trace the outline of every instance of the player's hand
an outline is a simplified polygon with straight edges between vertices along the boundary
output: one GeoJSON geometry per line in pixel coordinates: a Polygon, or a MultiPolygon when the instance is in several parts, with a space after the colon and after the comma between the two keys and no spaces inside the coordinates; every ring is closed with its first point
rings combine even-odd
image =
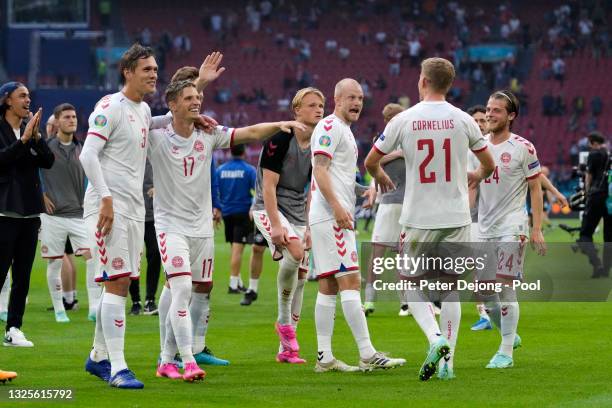
{"type": "Polygon", "coordinates": [[[213,208],[213,218],[214,228],[217,229],[218,229],[221,223],[222,215],[221,211],[217,208],[213,208]]]}
{"type": "Polygon", "coordinates": [[[531,235],[530,241],[531,243],[532,249],[536,250],[537,253],[542,256],[546,254],[547,249],[543,234],[541,229],[533,229],[531,235]]]}
{"type": "Polygon", "coordinates": [[[557,194],[559,195],[554,195],[558,202],[559,201],[562,206],[562,208],[564,207],[568,207],[569,205],[569,203],[566,197],[561,193],[557,194]]]}
{"type": "Polygon", "coordinates": [[[482,180],[479,175],[477,171],[472,171],[474,172],[468,172],[468,187],[472,189],[476,189],[482,180]]]}
{"type": "Polygon", "coordinates": [[[218,124],[216,120],[211,117],[204,115],[200,115],[199,118],[195,123],[196,128],[204,130],[205,132],[210,134],[218,124]]]}
{"type": "Polygon", "coordinates": [[[148,193],[146,193],[149,198],[153,198],[154,194],[155,194],[155,190],[153,186],[152,188],[151,188],[146,192],[148,193]]]}
{"type": "Polygon", "coordinates": [[[270,234],[271,236],[272,243],[276,246],[280,248],[286,246],[288,243],[288,236],[287,231],[284,227],[280,226],[272,226],[270,234]]]}
{"type": "Polygon", "coordinates": [[[209,84],[214,81],[224,72],[226,68],[224,67],[218,68],[223,58],[223,54],[219,52],[215,51],[207,56],[201,65],[199,71],[198,81],[201,86],[202,90],[209,84]]]}
{"type": "Polygon", "coordinates": [[[279,127],[283,132],[290,133],[291,129],[303,131],[306,131],[306,126],[300,122],[296,121],[282,121],[284,122],[279,122],[279,127]]]}
{"type": "Polygon", "coordinates": [[[107,236],[111,231],[114,219],[114,214],[112,197],[108,196],[109,197],[102,197],[101,201],[99,213],[99,217],[97,225],[97,230],[101,232],[103,236],[107,236]]]}
{"type": "Polygon", "coordinates": [[[382,194],[396,189],[396,187],[388,175],[381,169],[379,173],[375,177],[375,188],[380,190],[382,194]]]}
{"type": "Polygon", "coordinates": [[[366,199],[362,205],[363,208],[372,208],[376,199],[377,191],[375,186],[372,186],[362,194],[362,197],[366,199]]]}
{"type": "Polygon", "coordinates": [[[248,213],[250,221],[253,221],[254,220],[253,215],[252,209],[251,211],[250,209],[248,213]]]}
{"type": "Polygon", "coordinates": [[[304,250],[307,251],[311,249],[312,245],[311,234],[310,229],[311,228],[307,227],[304,233],[303,242],[302,240],[303,244],[304,250]]]}
{"type": "Polygon", "coordinates": [[[36,141],[40,138],[40,133],[38,127],[40,123],[40,119],[42,114],[42,108],[39,108],[35,115],[33,115],[26,125],[24,132],[21,137],[22,143],[26,144],[33,136],[36,141]]]}
{"type": "Polygon", "coordinates": [[[46,213],[51,215],[52,214],[54,213],[55,207],[54,203],[52,201],[45,192],[44,194],[43,192],[43,199],[45,207],[46,213]]]}
{"type": "Polygon", "coordinates": [[[339,228],[343,229],[354,230],[353,218],[350,212],[345,209],[339,205],[333,210],[336,223],[339,228]]]}

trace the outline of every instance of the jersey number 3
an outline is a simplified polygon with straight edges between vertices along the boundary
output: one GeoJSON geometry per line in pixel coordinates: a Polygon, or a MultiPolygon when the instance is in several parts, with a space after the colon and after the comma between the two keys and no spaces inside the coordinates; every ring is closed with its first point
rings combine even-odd
{"type": "MultiPolygon", "coordinates": [[[[435,153],[434,143],[434,139],[421,139],[417,141],[417,148],[419,151],[427,149],[427,155],[419,166],[419,175],[421,183],[436,183],[436,173],[433,171],[427,173],[426,168],[434,157],[435,153]]],[[[443,141],[442,148],[444,152],[445,180],[447,182],[451,181],[451,142],[448,138],[443,141]]]]}

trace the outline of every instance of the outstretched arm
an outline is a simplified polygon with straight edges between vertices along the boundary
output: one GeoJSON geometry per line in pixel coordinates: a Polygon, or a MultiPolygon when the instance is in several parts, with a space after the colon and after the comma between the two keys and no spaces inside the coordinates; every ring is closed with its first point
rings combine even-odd
{"type": "Polygon", "coordinates": [[[295,121],[284,121],[278,122],[262,123],[241,128],[236,128],[233,138],[233,144],[243,144],[252,142],[265,140],[280,131],[289,133],[293,129],[297,129],[305,131],[306,127],[302,123],[295,121]]]}

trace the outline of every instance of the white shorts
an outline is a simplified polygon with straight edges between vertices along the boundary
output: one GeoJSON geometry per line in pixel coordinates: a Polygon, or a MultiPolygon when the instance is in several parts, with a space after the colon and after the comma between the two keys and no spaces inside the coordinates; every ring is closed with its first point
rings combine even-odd
{"type": "Polygon", "coordinates": [[[331,276],[339,277],[353,273],[359,273],[359,266],[355,235],[354,231],[341,229],[336,225],[335,220],[328,220],[311,225],[312,247],[313,260],[315,273],[318,279],[331,276]]]}
{"type": "Polygon", "coordinates": [[[505,279],[522,281],[524,277],[524,270],[525,250],[528,243],[528,238],[523,235],[512,235],[503,237],[489,238],[482,238],[481,241],[491,245],[495,244],[495,248],[490,249],[495,251],[495,255],[497,262],[496,277],[505,279]]]}
{"type": "Polygon", "coordinates": [[[84,219],[80,218],[68,218],[44,214],[40,214],[41,224],[41,230],[40,234],[41,246],[41,257],[47,259],[61,259],[64,255],[67,237],[69,238],[74,250],[75,255],[79,256],[90,248],[86,225],[84,219]]]}
{"type": "MultiPolygon", "coordinates": [[[[407,227],[403,227],[400,236],[400,253],[408,256],[412,258],[427,257],[458,257],[464,255],[464,251],[471,249],[465,245],[453,246],[452,243],[470,243],[470,225],[462,227],[439,229],[420,229],[407,227]],[[446,245],[442,249],[438,244],[447,243],[452,245],[446,245]],[[433,254],[429,253],[433,250],[433,254]]],[[[409,277],[418,277],[434,271],[427,267],[411,267],[407,269],[401,269],[399,273],[404,276],[409,277]]],[[[449,270],[437,270],[434,272],[444,272],[451,275],[460,273],[449,270]]]]}
{"type": "Polygon", "coordinates": [[[95,213],[85,218],[88,236],[91,242],[92,256],[95,261],[96,268],[95,281],[101,282],[125,277],[129,277],[134,280],[139,279],[140,273],[140,263],[144,239],[144,222],[131,219],[115,212],[113,225],[109,235],[103,237],[96,227],[99,215],[95,213]]]}
{"type": "MultiPolygon", "coordinates": [[[[271,224],[268,216],[266,210],[257,210],[253,212],[253,218],[256,226],[266,240],[271,253],[274,254],[275,250],[275,246],[272,242],[271,235],[271,224]]],[[[279,216],[282,227],[286,229],[289,239],[302,241],[306,230],[306,226],[298,226],[290,223],[284,215],[279,212],[279,216]]],[[[308,271],[309,261],[309,253],[306,251],[303,259],[300,265],[300,269],[308,271]]]]}
{"type": "Polygon", "coordinates": [[[397,247],[401,228],[399,221],[402,209],[402,204],[380,204],[377,211],[372,235],[372,242],[374,243],[387,244],[388,246],[397,247]]]}
{"type": "Polygon", "coordinates": [[[214,238],[210,237],[190,237],[180,234],[169,232],[157,231],[157,240],[163,266],[168,279],[177,276],[187,275],[192,277],[192,282],[197,283],[201,283],[212,282],[214,266],[214,238]]]}
{"type": "Polygon", "coordinates": [[[479,225],[477,222],[473,222],[470,226],[470,242],[480,242],[481,240],[479,237],[479,225]]]}

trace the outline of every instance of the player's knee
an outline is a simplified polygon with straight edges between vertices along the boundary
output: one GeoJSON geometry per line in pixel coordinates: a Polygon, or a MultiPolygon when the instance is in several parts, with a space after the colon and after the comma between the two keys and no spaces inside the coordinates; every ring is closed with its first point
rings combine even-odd
{"type": "Polygon", "coordinates": [[[286,248],[290,255],[295,261],[299,262],[303,259],[304,255],[304,251],[300,241],[296,240],[291,240],[289,245],[286,248]]]}
{"type": "Polygon", "coordinates": [[[266,247],[259,245],[254,245],[253,244],[252,249],[254,255],[263,255],[264,251],[265,251],[266,247]]]}

